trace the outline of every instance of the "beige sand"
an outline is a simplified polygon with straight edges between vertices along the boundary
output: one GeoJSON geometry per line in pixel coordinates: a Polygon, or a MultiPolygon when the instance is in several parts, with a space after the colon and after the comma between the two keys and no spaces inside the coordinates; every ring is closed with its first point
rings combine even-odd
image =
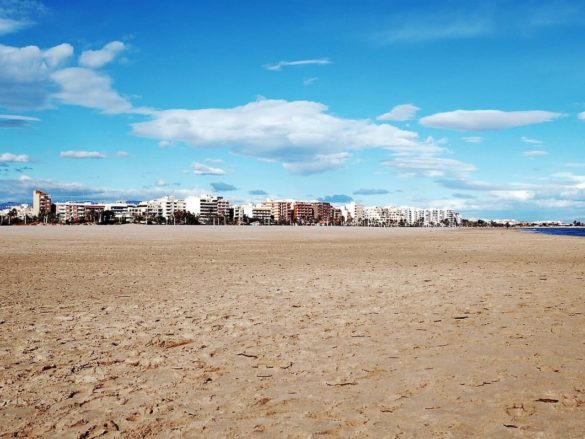
{"type": "Polygon", "coordinates": [[[63,437],[409,437],[583,437],[585,433],[585,240],[501,230],[453,230],[111,226],[45,227],[0,227],[0,436],[63,437]]]}

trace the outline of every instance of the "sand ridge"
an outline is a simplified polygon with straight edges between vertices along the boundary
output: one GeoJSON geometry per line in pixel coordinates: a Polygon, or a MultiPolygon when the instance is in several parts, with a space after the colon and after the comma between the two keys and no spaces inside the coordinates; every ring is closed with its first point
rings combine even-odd
{"type": "Polygon", "coordinates": [[[119,226],[41,227],[0,228],[0,434],[4,437],[292,437],[583,437],[585,433],[585,240],[500,230],[451,230],[273,227],[191,227],[119,226]]]}

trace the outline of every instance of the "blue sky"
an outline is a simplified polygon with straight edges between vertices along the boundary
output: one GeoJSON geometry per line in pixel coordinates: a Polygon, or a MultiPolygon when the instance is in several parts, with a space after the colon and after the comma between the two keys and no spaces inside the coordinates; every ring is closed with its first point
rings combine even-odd
{"type": "Polygon", "coordinates": [[[267,197],[362,202],[367,205],[398,205],[454,207],[468,217],[571,220],[585,218],[585,56],[585,3],[572,1],[523,1],[473,2],[464,1],[208,2],[103,1],[79,3],[0,0],[0,201],[29,201],[33,187],[50,191],[56,200],[148,199],[166,194],[181,196],[213,192],[237,202],[258,201],[267,197]]]}

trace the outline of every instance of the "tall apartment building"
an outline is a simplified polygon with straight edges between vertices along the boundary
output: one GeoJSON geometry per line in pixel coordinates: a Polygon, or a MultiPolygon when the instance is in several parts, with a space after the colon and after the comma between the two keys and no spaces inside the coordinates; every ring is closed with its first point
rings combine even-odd
{"type": "Polygon", "coordinates": [[[228,200],[223,199],[223,197],[218,197],[210,195],[203,195],[199,196],[190,196],[185,199],[185,210],[197,216],[204,222],[210,222],[219,217],[227,218],[229,215],[230,206],[228,200]]]}
{"type": "Polygon", "coordinates": [[[51,198],[49,194],[39,190],[33,190],[33,209],[32,213],[36,216],[47,215],[51,213],[51,198]]]}
{"type": "Polygon", "coordinates": [[[229,217],[230,205],[229,200],[226,200],[221,197],[217,197],[217,215],[221,217],[227,218],[229,217]]]}
{"type": "Polygon", "coordinates": [[[346,221],[351,223],[355,225],[359,225],[363,223],[364,219],[364,206],[365,205],[353,202],[345,206],[346,216],[346,221]]]}
{"type": "Polygon", "coordinates": [[[314,213],[313,204],[311,203],[299,201],[295,201],[293,207],[293,220],[300,224],[309,224],[313,223],[315,218],[314,213]]]}
{"type": "Polygon", "coordinates": [[[274,200],[267,200],[261,204],[264,206],[270,208],[271,212],[271,215],[276,223],[289,223],[292,218],[292,202],[288,201],[274,200]]]}
{"type": "Polygon", "coordinates": [[[312,205],[313,209],[313,213],[314,219],[323,222],[328,223],[332,221],[332,205],[328,202],[313,202],[312,205]]]}
{"type": "Polygon", "coordinates": [[[168,220],[173,217],[176,212],[182,211],[186,211],[186,205],[185,200],[177,199],[172,196],[166,196],[157,200],[161,207],[161,216],[168,220]]]}
{"type": "Polygon", "coordinates": [[[270,224],[272,215],[271,208],[266,206],[259,205],[255,206],[251,204],[246,205],[242,206],[243,210],[243,214],[250,219],[258,220],[261,224],[270,224]]]}

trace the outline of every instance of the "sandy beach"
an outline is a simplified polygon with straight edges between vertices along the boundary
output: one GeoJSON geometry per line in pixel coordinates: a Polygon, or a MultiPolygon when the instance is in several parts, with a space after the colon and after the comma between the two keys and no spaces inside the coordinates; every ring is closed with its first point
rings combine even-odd
{"type": "Polygon", "coordinates": [[[316,437],[547,437],[582,438],[585,434],[585,239],[541,235],[508,230],[387,229],[296,227],[41,226],[0,228],[0,437],[111,437],[316,437]]]}

